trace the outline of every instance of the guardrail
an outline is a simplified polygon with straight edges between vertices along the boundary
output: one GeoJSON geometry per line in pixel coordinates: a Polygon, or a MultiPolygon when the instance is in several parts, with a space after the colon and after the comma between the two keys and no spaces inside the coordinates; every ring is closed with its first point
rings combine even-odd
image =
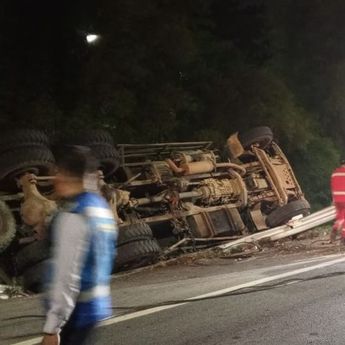
{"type": "Polygon", "coordinates": [[[288,222],[288,224],[253,234],[234,241],[223,244],[218,247],[221,249],[227,249],[234,246],[249,242],[255,242],[264,239],[268,239],[274,241],[298,234],[316,227],[329,222],[335,219],[336,212],[334,206],[330,206],[303,218],[293,221],[288,222]]]}

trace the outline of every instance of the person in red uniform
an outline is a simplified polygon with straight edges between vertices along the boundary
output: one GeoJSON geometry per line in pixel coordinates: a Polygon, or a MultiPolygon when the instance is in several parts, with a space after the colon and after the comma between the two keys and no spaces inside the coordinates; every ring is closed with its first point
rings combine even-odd
{"type": "Polygon", "coordinates": [[[345,159],[341,161],[341,166],[335,169],[331,177],[331,187],[333,203],[336,209],[336,219],[333,226],[331,234],[331,241],[334,241],[338,232],[342,233],[341,234],[341,240],[344,245],[345,243],[345,159]]]}

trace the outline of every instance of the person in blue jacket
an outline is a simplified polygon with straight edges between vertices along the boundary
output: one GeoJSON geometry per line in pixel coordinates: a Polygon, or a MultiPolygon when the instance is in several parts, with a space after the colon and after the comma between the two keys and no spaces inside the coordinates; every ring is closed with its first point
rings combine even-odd
{"type": "Polygon", "coordinates": [[[64,153],[57,158],[57,174],[54,184],[56,195],[64,200],[64,206],[52,223],[52,256],[48,272],[49,277],[46,292],[47,312],[43,331],[44,335],[41,344],[46,345],[78,345],[85,344],[91,336],[96,325],[102,320],[111,316],[112,306],[111,301],[110,278],[114,261],[117,233],[117,227],[112,213],[107,203],[98,193],[85,190],[85,176],[96,171],[98,165],[89,148],[73,146],[66,149],[64,153]]]}

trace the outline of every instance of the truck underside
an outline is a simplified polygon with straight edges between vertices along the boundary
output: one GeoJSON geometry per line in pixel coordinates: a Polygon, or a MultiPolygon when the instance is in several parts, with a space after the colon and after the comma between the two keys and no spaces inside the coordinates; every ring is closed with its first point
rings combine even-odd
{"type": "MultiPolygon", "coordinates": [[[[285,223],[294,216],[308,214],[310,207],[303,194],[287,158],[274,140],[271,130],[266,127],[259,127],[243,134],[235,133],[229,137],[224,150],[214,149],[211,142],[192,142],[137,145],[129,144],[114,145],[111,137],[104,131],[92,131],[80,134],[68,139],[68,143],[89,146],[100,162],[99,171],[85,178],[86,188],[99,192],[107,199],[119,226],[117,269],[140,266],[156,260],[161,253],[162,248],[183,246],[195,249],[215,242],[237,238],[248,232],[259,231],[285,223]]],[[[34,289],[40,280],[41,263],[47,258],[46,228],[50,218],[58,209],[62,201],[55,198],[51,185],[53,177],[54,157],[50,150],[48,138],[38,131],[18,131],[10,136],[4,148],[0,150],[0,233],[0,267],[10,276],[21,276],[26,287],[34,289]],[[28,279],[34,277],[36,272],[37,279],[28,279]]]]}

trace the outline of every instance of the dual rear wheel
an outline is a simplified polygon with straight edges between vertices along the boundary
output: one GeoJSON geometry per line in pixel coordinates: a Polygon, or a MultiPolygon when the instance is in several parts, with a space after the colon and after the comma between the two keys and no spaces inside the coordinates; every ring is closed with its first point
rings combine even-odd
{"type": "MultiPolygon", "coordinates": [[[[49,175],[54,167],[54,157],[48,146],[49,142],[47,136],[42,132],[35,130],[19,130],[5,133],[0,139],[0,190],[5,193],[18,193],[20,189],[17,184],[17,179],[26,172],[30,172],[39,175],[49,175]]],[[[16,233],[16,224],[14,216],[10,208],[4,201],[0,201],[0,253],[4,252],[10,244],[14,238],[16,233]]]]}
{"type": "Polygon", "coordinates": [[[117,247],[117,256],[115,260],[115,269],[116,271],[139,267],[155,262],[158,258],[161,251],[160,247],[157,241],[154,239],[152,231],[148,224],[144,223],[134,223],[120,228],[117,247]]]}

